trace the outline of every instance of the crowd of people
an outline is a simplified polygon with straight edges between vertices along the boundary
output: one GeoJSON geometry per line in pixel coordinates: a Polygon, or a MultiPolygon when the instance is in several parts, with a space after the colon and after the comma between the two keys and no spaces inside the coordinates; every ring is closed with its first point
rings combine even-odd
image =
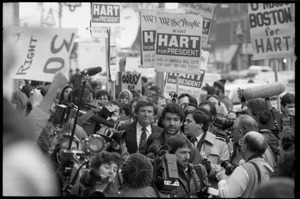
{"type": "MultiPolygon", "coordinates": [[[[75,75],[68,78],[61,72],[56,74],[50,84],[37,85],[27,84],[10,95],[3,93],[3,196],[69,196],[122,197],[183,197],[200,198],[217,197],[224,198],[295,197],[295,154],[294,140],[295,96],[289,92],[281,98],[281,110],[272,110],[280,113],[279,121],[274,121],[273,114],[267,104],[267,99],[259,98],[243,101],[244,105],[239,111],[235,112],[231,100],[224,95],[225,80],[217,80],[207,91],[207,97],[201,101],[187,93],[175,94],[170,100],[163,96],[161,86],[155,85],[139,91],[122,90],[115,100],[109,91],[101,89],[101,84],[81,76],[78,70],[75,75]]],[[[4,53],[4,73],[8,74],[14,58],[8,53],[4,53]]],[[[9,77],[3,81],[10,81],[9,77]]]]}

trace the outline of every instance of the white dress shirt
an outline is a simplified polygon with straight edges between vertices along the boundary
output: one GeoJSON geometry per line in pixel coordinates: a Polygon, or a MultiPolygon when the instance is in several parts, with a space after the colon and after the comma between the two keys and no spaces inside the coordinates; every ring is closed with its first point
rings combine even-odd
{"type": "MultiPolygon", "coordinates": [[[[143,127],[137,122],[137,127],[136,125],[137,133],[137,146],[139,147],[141,136],[143,131],[142,130],[143,127]]],[[[148,125],[146,128],[147,139],[149,137],[152,131],[151,126],[152,125],[148,125]]]]}

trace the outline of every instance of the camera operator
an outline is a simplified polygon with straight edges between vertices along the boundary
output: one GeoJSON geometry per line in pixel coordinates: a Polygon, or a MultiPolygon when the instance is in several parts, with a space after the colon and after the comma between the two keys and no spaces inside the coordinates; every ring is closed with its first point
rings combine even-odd
{"type": "Polygon", "coordinates": [[[281,109],[283,116],[283,128],[282,132],[281,139],[285,139],[287,138],[292,141],[294,140],[289,138],[291,137],[285,132],[293,132],[294,135],[295,125],[295,95],[291,93],[286,93],[281,99],[280,101],[281,105],[281,109]]]}
{"type": "Polygon", "coordinates": [[[225,169],[218,173],[217,178],[220,180],[218,184],[219,197],[224,198],[236,198],[240,197],[242,198],[246,198],[250,197],[260,183],[268,182],[273,173],[273,169],[261,156],[265,151],[267,147],[267,143],[263,135],[255,131],[250,131],[243,137],[241,145],[241,153],[243,157],[246,162],[236,168],[230,176],[225,175],[225,169]]]}
{"type": "MultiPolygon", "coordinates": [[[[157,152],[166,144],[169,139],[176,135],[180,135],[187,139],[186,136],[180,129],[183,123],[185,116],[185,114],[183,108],[181,108],[179,104],[173,103],[168,103],[164,109],[163,109],[161,117],[164,128],[164,130],[160,133],[153,133],[148,139],[146,145],[146,155],[150,156],[156,152],[157,152]]],[[[194,144],[191,148],[191,155],[189,161],[191,163],[195,165],[201,163],[201,159],[200,154],[195,145],[194,147],[194,144]]]]}
{"type": "Polygon", "coordinates": [[[272,113],[267,103],[271,103],[266,99],[261,98],[257,98],[248,101],[246,107],[244,107],[247,114],[253,117],[256,121],[258,125],[258,129],[260,133],[264,136],[268,144],[268,146],[271,150],[273,155],[275,165],[274,163],[273,167],[276,171],[277,164],[280,154],[280,140],[279,136],[281,133],[281,120],[280,116],[275,118],[277,122],[273,119],[272,113]],[[276,123],[279,124],[276,128],[276,123]]]}
{"type": "MultiPolygon", "coordinates": [[[[78,124],[83,127],[83,128],[87,134],[88,135],[95,133],[96,126],[99,125],[92,119],[92,116],[97,115],[100,110],[99,106],[96,104],[97,100],[94,100],[91,93],[88,88],[84,88],[82,98],[81,104],[79,106],[80,97],[82,90],[82,88],[76,88],[70,93],[69,98],[69,102],[70,102],[76,105],[81,111],[86,112],[83,114],[79,115],[79,117],[77,121],[77,125],[78,124]]],[[[76,115],[74,113],[73,117],[74,119],[76,115]]]]}
{"type": "Polygon", "coordinates": [[[93,157],[90,161],[90,170],[84,173],[80,178],[80,183],[83,187],[83,196],[88,197],[120,197],[119,190],[120,184],[123,182],[120,182],[119,175],[120,168],[122,167],[123,161],[120,155],[116,152],[112,152],[102,151],[101,153],[93,157]]]}
{"type": "Polygon", "coordinates": [[[228,113],[228,111],[225,105],[225,104],[220,101],[218,96],[215,94],[207,96],[206,101],[210,101],[211,102],[215,105],[217,112],[218,113],[224,115],[222,116],[226,116],[228,113]]]}
{"type": "MultiPolygon", "coordinates": [[[[63,190],[65,179],[65,167],[69,165],[69,160],[65,159],[64,158],[62,154],[64,149],[68,149],[69,143],[71,136],[71,134],[64,131],[62,131],[57,137],[55,141],[54,148],[53,152],[50,154],[50,158],[54,166],[56,173],[56,178],[60,193],[61,196],[65,195],[64,194],[63,190]]],[[[80,147],[80,140],[75,136],[74,135],[71,146],[71,150],[77,151],[80,147]]]]}
{"type": "Polygon", "coordinates": [[[167,144],[170,148],[169,154],[176,154],[178,172],[178,176],[179,186],[173,190],[171,196],[180,198],[193,197],[197,197],[198,199],[198,194],[201,194],[201,191],[205,189],[208,185],[207,173],[205,167],[199,164],[200,168],[198,172],[194,169],[194,165],[189,162],[191,153],[191,149],[192,145],[187,139],[180,135],[176,135],[167,141],[167,144]]]}
{"type": "Polygon", "coordinates": [[[187,115],[186,120],[184,123],[184,133],[192,138],[193,138],[194,144],[200,152],[202,159],[202,164],[206,167],[210,183],[211,183],[214,188],[217,188],[217,180],[215,177],[217,171],[221,170],[220,164],[224,161],[229,160],[230,154],[226,142],[222,141],[223,140],[216,139],[216,135],[208,131],[209,123],[211,118],[203,111],[199,110],[195,110],[187,115]]]}

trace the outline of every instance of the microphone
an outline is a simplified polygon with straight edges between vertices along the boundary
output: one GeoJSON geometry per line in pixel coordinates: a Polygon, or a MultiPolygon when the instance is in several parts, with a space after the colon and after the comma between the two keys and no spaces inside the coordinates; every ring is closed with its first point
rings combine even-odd
{"type": "Polygon", "coordinates": [[[94,122],[102,124],[111,128],[113,128],[115,124],[114,123],[103,118],[96,115],[93,115],[91,118],[94,122]]]}
{"type": "Polygon", "coordinates": [[[282,83],[280,82],[277,82],[273,83],[269,83],[264,85],[260,85],[246,88],[241,90],[241,94],[248,100],[258,98],[265,98],[279,95],[285,91],[286,90],[286,86],[282,83]]]}
{"type": "Polygon", "coordinates": [[[92,67],[94,68],[89,68],[85,69],[82,71],[81,72],[82,75],[85,76],[92,76],[96,75],[96,74],[101,72],[102,70],[102,68],[100,67],[92,67]]]}

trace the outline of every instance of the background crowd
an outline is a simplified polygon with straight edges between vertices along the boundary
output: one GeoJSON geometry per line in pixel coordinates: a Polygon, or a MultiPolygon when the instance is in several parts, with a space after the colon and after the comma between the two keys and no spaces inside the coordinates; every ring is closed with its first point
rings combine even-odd
{"type": "MultiPolygon", "coordinates": [[[[109,91],[101,89],[102,85],[82,76],[77,69],[75,74],[68,77],[58,72],[51,83],[28,82],[18,90],[14,90],[13,95],[3,94],[3,196],[79,196],[132,197],[218,197],[226,198],[271,197],[295,197],[295,153],[294,140],[295,96],[287,92],[281,99],[281,110],[269,109],[268,100],[263,98],[247,100],[241,97],[242,108],[235,113],[231,100],[224,95],[225,80],[216,80],[212,87],[206,87],[207,97],[200,102],[188,93],[175,94],[169,100],[162,95],[162,85],[145,85],[141,91],[123,89],[114,100],[109,91]],[[275,124],[273,112],[280,113],[275,124]],[[77,165],[78,173],[72,170],[77,165]]],[[[13,55],[8,50],[4,55],[4,73],[8,75],[4,81],[11,81],[10,68],[14,59],[13,55]]],[[[4,39],[4,47],[9,47],[9,41],[4,39]]]]}

